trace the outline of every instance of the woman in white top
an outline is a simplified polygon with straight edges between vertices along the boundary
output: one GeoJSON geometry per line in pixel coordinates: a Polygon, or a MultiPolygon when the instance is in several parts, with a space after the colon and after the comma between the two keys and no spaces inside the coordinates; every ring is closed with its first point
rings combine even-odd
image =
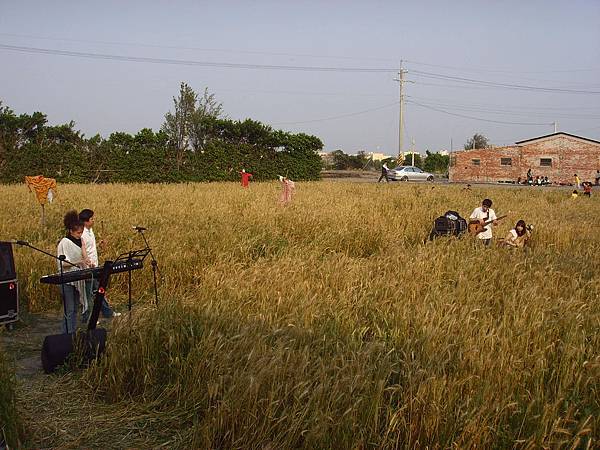
{"type": "MultiPolygon", "coordinates": [[[[59,241],[57,249],[57,254],[60,258],[63,254],[67,263],[59,261],[59,270],[66,272],[84,268],[88,265],[87,256],[81,238],[84,228],[83,224],[80,220],[76,211],[69,211],[64,217],[63,221],[66,231],[66,236],[59,241]]],[[[87,304],[84,300],[85,292],[85,286],[83,281],[76,281],[60,285],[64,304],[64,311],[65,319],[62,326],[64,333],[74,333],[77,326],[77,321],[78,309],[80,302],[87,304]]]]}
{"type": "Polygon", "coordinates": [[[530,234],[527,228],[526,224],[524,220],[519,220],[516,224],[514,228],[510,230],[503,242],[506,245],[512,247],[518,247],[520,248],[525,246],[530,237],[530,234]]]}

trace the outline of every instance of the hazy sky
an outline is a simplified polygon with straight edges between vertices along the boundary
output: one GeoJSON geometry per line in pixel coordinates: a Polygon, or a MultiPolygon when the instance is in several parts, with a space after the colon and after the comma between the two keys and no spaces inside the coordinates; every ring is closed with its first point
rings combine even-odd
{"type": "Polygon", "coordinates": [[[414,138],[418,151],[456,148],[460,148],[476,132],[484,133],[497,146],[553,132],[552,122],[557,121],[559,130],[600,140],[600,0],[416,1],[130,1],[20,1],[0,0],[0,100],[18,113],[46,112],[52,125],[73,121],[86,136],[122,131],[134,133],[145,127],[159,129],[182,80],[200,92],[207,86],[223,104],[224,112],[232,119],[251,118],[285,130],[314,134],[322,139],[328,151],[340,148],[350,154],[362,149],[395,154],[398,150],[399,85],[394,79],[401,60],[406,71],[405,150],[414,138]]]}

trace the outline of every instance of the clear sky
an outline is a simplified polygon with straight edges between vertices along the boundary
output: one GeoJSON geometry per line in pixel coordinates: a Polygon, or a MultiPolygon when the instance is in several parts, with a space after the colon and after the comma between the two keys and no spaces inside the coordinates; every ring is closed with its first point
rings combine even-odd
{"type": "Polygon", "coordinates": [[[600,0],[348,1],[165,1],[103,0],[57,1],[0,0],[0,100],[18,113],[46,112],[51,125],[73,121],[86,136],[122,131],[133,133],[144,127],[159,129],[182,80],[200,93],[206,86],[223,104],[225,114],[233,119],[251,118],[285,130],[314,134],[322,139],[327,151],[342,149],[349,154],[362,150],[396,154],[398,150],[399,85],[395,80],[401,59],[407,71],[404,148],[408,149],[413,138],[417,151],[460,148],[476,131],[485,135],[498,146],[553,132],[555,120],[560,130],[600,140],[600,0]]]}

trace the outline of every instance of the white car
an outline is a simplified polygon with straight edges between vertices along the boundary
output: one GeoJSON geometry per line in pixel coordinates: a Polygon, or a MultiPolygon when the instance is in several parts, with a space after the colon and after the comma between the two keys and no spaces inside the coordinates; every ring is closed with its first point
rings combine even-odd
{"type": "Polygon", "coordinates": [[[388,170],[388,175],[389,179],[396,181],[423,181],[434,182],[434,175],[430,173],[426,172],[415,166],[400,166],[393,169],[388,170]]]}

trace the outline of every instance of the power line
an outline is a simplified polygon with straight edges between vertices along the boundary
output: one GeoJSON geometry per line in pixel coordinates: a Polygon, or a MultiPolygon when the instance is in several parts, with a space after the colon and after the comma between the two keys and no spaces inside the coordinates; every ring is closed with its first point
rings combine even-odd
{"type": "Polygon", "coordinates": [[[288,125],[309,123],[326,121],[331,120],[348,117],[359,115],[371,112],[388,108],[399,104],[399,102],[395,102],[389,104],[383,105],[378,107],[360,111],[341,115],[324,118],[304,121],[288,122],[280,122],[272,123],[272,125],[288,125]]]}
{"type": "Polygon", "coordinates": [[[600,91],[580,90],[557,88],[542,87],[518,84],[504,83],[454,76],[416,70],[412,70],[411,73],[422,77],[448,81],[453,81],[463,83],[471,83],[476,85],[480,85],[497,87],[520,90],[561,93],[580,94],[600,94],[600,91]]]}
{"type": "Polygon", "coordinates": [[[396,72],[398,69],[374,68],[344,67],[301,66],[253,64],[243,63],[212,62],[206,61],[186,60],[131,56],[86,52],[81,52],[51,49],[19,46],[0,44],[0,49],[25,53],[43,54],[95,59],[148,63],[210,67],[232,68],[239,69],[257,69],[276,70],[299,71],[331,72],[354,73],[385,73],[396,72]]]}
{"type": "Polygon", "coordinates": [[[561,73],[584,72],[600,71],[600,69],[587,68],[569,69],[552,70],[536,71],[518,71],[502,69],[469,68],[463,67],[451,66],[434,64],[421,62],[410,60],[404,60],[411,64],[421,65],[425,66],[449,69],[453,70],[462,71],[480,72],[501,73],[511,74],[520,73],[525,74],[548,73],[561,73]]]}
{"type": "MultiPolygon", "coordinates": [[[[441,107],[449,107],[453,109],[458,110],[477,112],[484,112],[492,114],[526,116],[524,117],[535,116],[550,116],[554,118],[581,119],[588,119],[592,120],[596,119],[600,119],[600,115],[573,114],[573,113],[567,114],[554,111],[523,111],[517,108],[509,109],[502,109],[485,106],[478,106],[458,104],[456,103],[440,102],[425,100],[424,103],[428,106],[441,107]]],[[[411,97],[411,99],[424,100],[418,97],[411,97]]]]}
{"type": "MultiPolygon", "coordinates": [[[[241,63],[217,62],[132,56],[87,52],[82,52],[12,45],[0,44],[0,49],[24,53],[55,55],[94,59],[162,64],[228,68],[297,71],[353,73],[395,73],[398,69],[388,68],[308,66],[288,65],[276,65],[241,63]]],[[[495,82],[421,71],[413,70],[412,73],[422,77],[461,83],[473,84],[477,86],[495,87],[522,90],[546,92],[580,94],[600,94],[600,91],[580,90],[544,87],[495,82]]]]}
{"type": "MultiPolygon", "coordinates": [[[[547,111],[581,110],[595,110],[600,111],[600,105],[598,106],[590,106],[592,107],[580,106],[571,107],[563,106],[520,106],[514,108],[520,110],[526,109],[547,111]]],[[[439,98],[407,96],[419,100],[424,101],[445,102],[452,103],[455,99],[447,99],[439,98]]],[[[483,104],[481,103],[471,103],[467,104],[462,105],[489,107],[491,105],[488,103],[483,104]]],[[[506,108],[510,109],[512,106],[500,105],[494,105],[498,108],[506,108]]]]}
{"type": "Polygon", "coordinates": [[[259,51],[216,48],[209,48],[189,46],[160,45],[155,44],[115,41],[89,40],[82,39],[60,38],[44,36],[7,33],[0,33],[0,36],[35,39],[47,41],[49,40],[54,41],[84,43],[107,45],[127,46],[131,46],[177,50],[187,50],[211,52],[257,55],[279,56],[292,57],[323,58],[332,59],[360,60],[383,61],[391,62],[397,59],[387,58],[359,57],[332,55],[300,54],[292,53],[259,51]]]}
{"type": "Polygon", "coordinates": [[[454,116],[476,120],[487,122],[504,124],[519,125],[544,126],[548,126],[553,124],[551,123],[536,123],[520,122],[504,121],[500,121],[489,119],[485,119],[477,117],[470,116],[454,113],[441,109],[422,104],[414,101],[407,100],[407,103],[413,104],[428,109],[454,116]]]}

